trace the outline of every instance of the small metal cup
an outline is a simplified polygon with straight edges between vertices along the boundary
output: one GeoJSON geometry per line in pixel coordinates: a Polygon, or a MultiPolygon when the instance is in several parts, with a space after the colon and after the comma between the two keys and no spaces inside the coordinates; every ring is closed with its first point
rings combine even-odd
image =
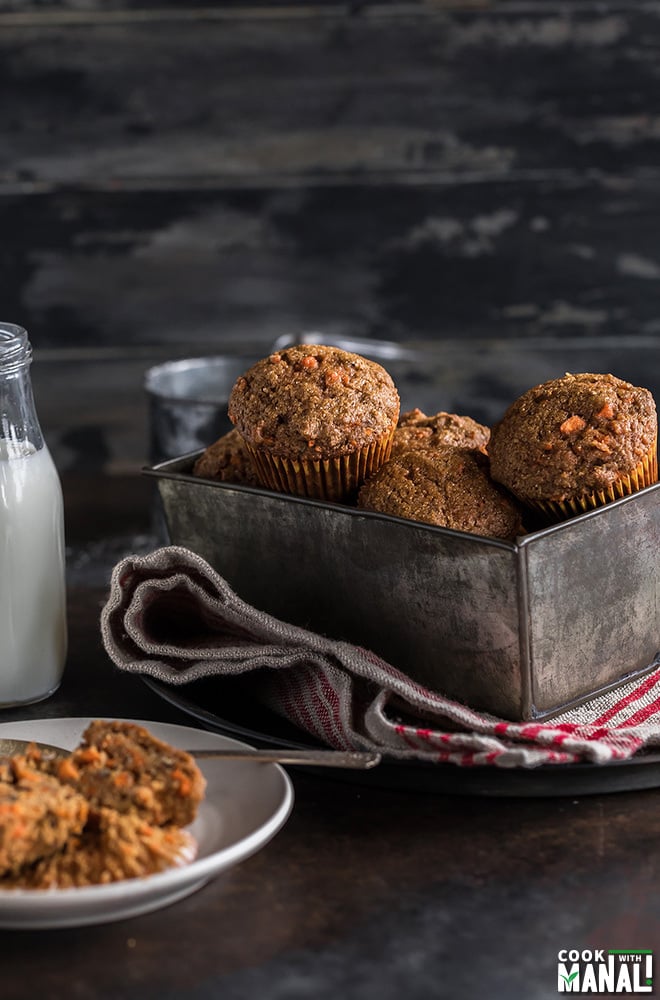
{"type": "Polygon", "coordinates": [[[149,457],[153,464],[206,447],[231,428],[227,412],[228,399],[236,379],[258,359],[259,355],[236,354],[193,358],[166,362],[149,368],[145,375],[144,387],[149,401],[149,457]]]}

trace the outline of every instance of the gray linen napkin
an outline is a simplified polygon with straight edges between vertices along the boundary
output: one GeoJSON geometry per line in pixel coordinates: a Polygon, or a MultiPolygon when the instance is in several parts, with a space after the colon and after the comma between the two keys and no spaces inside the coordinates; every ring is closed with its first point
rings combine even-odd
{"type": "Polygon", "coordinates": [[[245,603],[203,559],[183,547],[167,546],[145,556],[127,556],[114,567],[108,599],[100,615],[103,646],[118,669],[150,676],[168,684],[178,685],[213,676],[218,678],[253,673],[253,696],[324,743],[337,748],[377,749],[391,756],[463,765],[532,766],[589,761],[602,762],[629,757],[643,747],[660,742],[660,669],[545,723],[512,723],[473,710],[425,688],[368,650],[291,625],[245,603]]]}

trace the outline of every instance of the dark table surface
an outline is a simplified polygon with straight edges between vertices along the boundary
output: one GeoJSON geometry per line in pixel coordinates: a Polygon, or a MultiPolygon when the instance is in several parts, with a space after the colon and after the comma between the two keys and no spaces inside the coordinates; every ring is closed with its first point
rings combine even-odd
{"type": "MultiPolygon", "coordinates": [[[[296,801],[289,822],[262,850],[179,903],[147,915],[89,928],[0,932],[1,1000],[32,998],[160,998],[366,998],[547,998],[557,995],[557,955],[560,949],[660,949],[660,790],[563,797],[476,797],[383,787],[292,771],[296,801]]],[[[119,717],[192,724],[190,717],[162,700],[138,678],[117,673],[102,649],[98,622],[112,559],[126,548],[150,545],[149,533],[115,537],[119,525],[140,531],[146,496],[144,483],[109,479],[94,518],[85,513],[93,484],[82,481],[64,482],[69,526],[69,656],[62,686],[46,703],[0,712],[0,722],[39,717],[119,717]]]]}

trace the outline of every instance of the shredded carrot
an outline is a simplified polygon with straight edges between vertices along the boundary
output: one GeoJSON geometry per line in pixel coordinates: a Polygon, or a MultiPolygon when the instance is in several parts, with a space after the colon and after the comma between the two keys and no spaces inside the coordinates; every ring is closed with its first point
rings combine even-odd
{"type": "Polygon", "coordinates": [[[172,773],[173,780],[177,782],[179,794],[183,797],[187,797],[191,794],[192,787],[190,779],[180,768],[176,768],[172,773]]]}
{"type": "Polygon", "coordinates": [[[568,435],[581,430],[586,426],[586,422],[582,418],[577,415],[572,415],[565,420],[560,426],[560,432],[564,435],[568,435]]]}
{"type": "Polygon", "coordinates": [[[25,765],[24,761],[20,757],[12,758],[12,768],[16,779],[24,781],[38,781],[42,780],[42,775],[25,765]]]}
{"type": "Polygon", "coordinates": [[[64,758],[58,765],[57,769],[59,778],[64,781],[70,780],[75,781],[79,778],[80,772],[69,758],[64,758]]]}

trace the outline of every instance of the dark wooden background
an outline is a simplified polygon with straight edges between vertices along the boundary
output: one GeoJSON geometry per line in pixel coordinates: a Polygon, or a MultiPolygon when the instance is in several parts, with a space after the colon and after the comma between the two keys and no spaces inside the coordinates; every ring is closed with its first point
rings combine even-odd
{"type": "Polygon", "coordinates": [[[247,339],[268,347],[277,335],[313,329],[328,333],[446,346],[440,408],[470,407],[475,415],[491,417],[527,385],[568,369],[612,370],[660,392],[657,347],[660,325],[660,3],[521,0],[388,3],[207,3],[0,0],[0,318],[27,326],[35,348],[34,379],[43,427],[61,471],[89,467],[130,475],[147,457],[147,412],[142,387],[143,372],[156,360],[229,350],[247,339]]]}

